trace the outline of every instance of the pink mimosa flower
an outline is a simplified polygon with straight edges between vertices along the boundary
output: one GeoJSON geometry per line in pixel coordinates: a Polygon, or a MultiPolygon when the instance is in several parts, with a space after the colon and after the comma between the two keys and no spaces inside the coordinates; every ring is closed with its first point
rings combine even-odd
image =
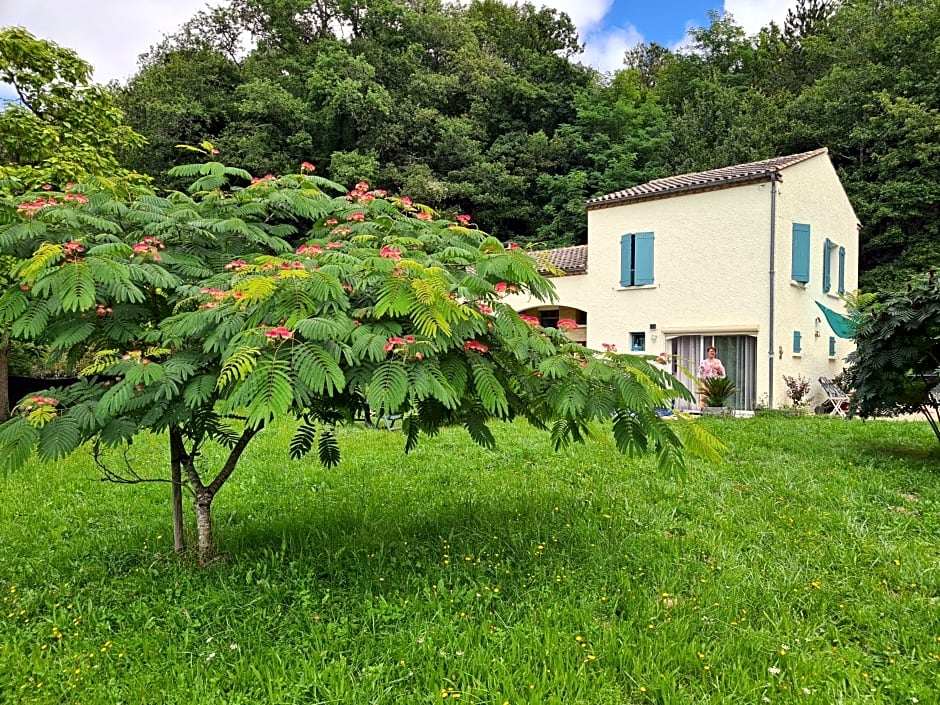
{"type": "Polygon", "coordinates": [[[485,345],[475,340],[471,340],[464,343],[463,349],[469,351],[474,351],[482,353],[488,352],[488,347],[485,345]]]}
{"type": "Polygon", "coordinates": [[[531,315],[520,314],[520,319],[527,324],[535,328],[540,328],[540,322],[539,318],[531,315]]]}

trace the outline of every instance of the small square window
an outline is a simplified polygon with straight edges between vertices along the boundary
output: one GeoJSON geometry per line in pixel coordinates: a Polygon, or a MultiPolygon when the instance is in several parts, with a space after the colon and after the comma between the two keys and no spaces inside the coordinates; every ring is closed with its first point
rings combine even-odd
{"type": "Polygon", "coordinates": [[[631,350],[633,352],[644,352],[645,350],[646,332],[630,332],[631,350]]]}
{"type": "Polygon", "coordinates": [[[543,328],[556,328],[560,317],[558,309],[550,309],[546,310],[539,311],[540,326],[543,328]]]}

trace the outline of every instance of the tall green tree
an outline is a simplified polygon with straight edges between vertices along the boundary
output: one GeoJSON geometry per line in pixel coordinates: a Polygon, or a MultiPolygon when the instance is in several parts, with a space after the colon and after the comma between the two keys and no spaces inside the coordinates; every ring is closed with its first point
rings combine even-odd
{"type": "Polygon", "coordinates": [[[491,0],[464,5],[373,0],[360,3],[242,0],[221,11],[228,22],[218,22],[218,13],[202,13],[147,55],[139,73],[119,94],[135,127],[147,135],[152,147],[133,156],[133,164],[156,175],[162,186],[182,186],[162,176],[176,161],[175,144],[211,140],[227,158],[259,173],[282,173],[300,160],[310,159],[330,178],[346,178],[351,164],[362,163],[369,171],[354,178],[374,178],[396,189],[416,189],[411,195],[448,213],[471,212],[483,227],[505,240],[532,239],[532,223],[550,197],[539,185],[538,175],[565,167],[544,148],[560,125],[574,121],[573,97],[592,80],[592,71],[571,61],[581,47],[574,27],[567,15],[528,4],[510,6],[491,0]],[[232,34],[250,37],[245,53],[233,53],[232,34]]]}
{"type": "Polygon", "coordinates": [[[940,6],[924,0],[909,0],[887,3],[870,0],[858,0],[841,6],[828,22],[826,30],[807,45],[805,52],[829,55],[832,66],[791,103],[788,113],[786,145],[798,150],[810,144],[828,146],[862,223],[861,243],[862,271],[859,284],[867,290],[899,286],[915,274],[933,268],[940,259],[940,113],[940,55],[931,49],[940,30],[940,6]]]}
{"type": "MultiPolygon", "coordinates": [[[[0,29],[0,81],[11,86],[18,98],[0,110],[0,199],[10,203],[12,198],[32,190],[64,188],[67,183],[98,176],[109,188],[120,189],[147,179],[121,165],[116,155],[121,149],[142,146],[144,138],[124,124],[122,112],[109,92],[91,81],[91,66],[69,50],[35,37],[21,27],[0,29]]],[[[9,380],[10,342],[8,325],[0,328],[0,419],[6,419],[9,408],[9,380]]],[[[9,270],[18,254],[0,246],[0,287],[10,287],[9,270]]]]}

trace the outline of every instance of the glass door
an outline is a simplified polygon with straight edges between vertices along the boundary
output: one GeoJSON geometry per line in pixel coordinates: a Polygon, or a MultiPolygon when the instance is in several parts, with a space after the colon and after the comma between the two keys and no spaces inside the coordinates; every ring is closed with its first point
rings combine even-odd
{"type": "MultiPolygon", "coordinates": [[[[745,335],[729,336],[690,335],[676,337],[671,340],[671,352],[673,356],[671,371],[698,398],[696,378],[699,363],[705,356],[705,352],[710,345],[716,347],[718,358],[722,360],[727,376],[733,379],[739,391],[729,400],[729,405],[736,409],[753,410],[756,398],[756,336],[745,335]]],[[[676,405],[681,409],[697,409],[697,402],[693,404],[682,402],[676,405]]]]}

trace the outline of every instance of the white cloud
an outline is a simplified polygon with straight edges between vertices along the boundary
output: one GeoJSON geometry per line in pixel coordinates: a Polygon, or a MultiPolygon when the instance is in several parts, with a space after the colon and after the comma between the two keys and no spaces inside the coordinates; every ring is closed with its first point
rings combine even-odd
{"type": "Polygon", "coordinates": [[[136,71],[137,57],[159,41],[166,34],[175,32],[180,25],[206,6],[205,0],[70,0],[66,3],[59,0],[0,0],[0,26],[21,26],[37,37],[51,40],[60,45],[75,50],[80,57],[93,65],[95,81],[106,82],[114,79],[125,80],[136,71]]]}
{"type": "Polygon", "coordinates": [[[603,72],[612,72],[623,68],[623,60],[626,51],[643,42],[643,37],[632,25],[622,28],[614,28],[587,36],[585,40],[585,52],[580,58],[581,62],[592,66],[603,72]]]}
{"type": "Polygon", "coordinates": [[[567,14],[578,29],[580,35],[587,35],[600,25],[613,4],[613,0],[542,0],[542,2],[534,1],[535,6],[545,5],[567,14]]]}
{"type": "Polygon", "coordinates": [[[737,23],[749,34],[755,34],[772,20],[781,26],[788,10],[796,4],[794,0],[725,0],[724,7],[725,11],[732,14],[737,23]]]}

